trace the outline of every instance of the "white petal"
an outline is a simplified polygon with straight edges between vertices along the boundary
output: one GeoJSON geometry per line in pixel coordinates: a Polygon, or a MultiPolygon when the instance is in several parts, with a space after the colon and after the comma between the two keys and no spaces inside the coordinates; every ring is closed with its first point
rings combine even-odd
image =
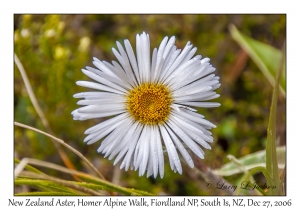
{"type": "Polygon", "coordinates": [[[177,77],[181,74],[187,75],[186,74],[186,73],[197,66],[199,66],[201,61],[192,59],[179,67],[175,69],[170,69],[168,73],[168,76],[164,82],[166,84],[173,84],[181,78],[177,77]]]}
{"type": "Polygon", "coordinates": [[[172,57],[172,55],[176,49],[176,47],[174,45],[175,41],[175,37],[173,36],[172,36],[166,45],[163,50],[163,54],[162,56],[164,63],[163,67],[162,67],[160,72],[158,81],[162,81],[163,77],[168,69],[169,68],[168,64],[169,64],[170,57],[172,57]]]}
{"type": "MultiPolygon", "coordinates": [[[[177,68],[179,67],[191,59],[197,50],[197,47],[195,47],[189,52],[188,53],[185,57],[180,63],[177,68]]],[[[197,55],[197,59],[201,59],[201,55],[197,55]]]]}
{"type": "Polygon", "coordinates": [[[181,105],[177,105],[180,107],[180,111],[182,111],[197,117],[204,118],[205,118],[204,115],[202,115],[198,113],[197,114],[197,110],[193,109],[190,108],[189,110],[189,107],[181,105]]]}
{"type": "Polygon", "coordinates": [[[180,104],[188,105],[196,107],[207,107],[205,108],[214,107],[219,107],[220,105],[220,103],[212,102],[181,102],[180,104]]]}
{"type": "Polygon", "coordinates": [[[119,94],[124,95],[124,92],[119,91],[114,89],[97,83],[85,81],[77,81],[76,84],[80,86],[82,86],[88,88],[94,89],[101,90],[105,91],[119,94]]]}
{"type": "MultiPolygon", "coordinates": [[[[206,141],[211,142],[213,142],[213,138],[211,137],[212,133],[206,129],[201,125],[186,118],[173,112],[173,113],[176,117],[189,124],[189,125],[194,127],[194,128],[199,130],[203,132],[202,133],[206,136],[207,136],[206,141]]],[[[181,111],[183,111],[182,109],[181,111]]]]}
{"type": "Polygon", "coordinates": [[[136,85],[138,84],[136,78],[135,78],[132,70],[128,59],[127,54],[122,46],[118,41],[117,44],[117,45],[122,57],[123,61],[123,67],[126,73],[131,79],[134,83],[136,85]]]}
{"type": "Polygon", "coordinates": [[[147,172],[146,176],[147,178],[153,174],[153,165],[151,155],[153,154],[150,154],[149,157],[149,159],[147,167],[147,172]]]}
{"type": "Polygon", "coordinates": [[[151,156],[152,160],[151,162],[153,167],[152,171],[153,171],[154,178],[156,178],[158,171],[158,150],[155,137],[154,132],[154,131],[153,127],[149,128],[151,129],[150,134],[151,132],[150,142],[151,156]]]}
{"type": "MultiPolygon", "coordinates": [[[[124,72],[124,77],[120,72],[124,70],[118,71],[117,69],[116,73],[116,76],[114,77],[103,72],[98,73],[98,75],[105,79],[106,79],[116,84],[117,84],[127,90],[130,90],[132,87],[128,81],[128,78],[126,74],[124,72]],[[121,74],[118,74],[119,73],[121,74]]],[[[114,68],[116,69],[118,68],[114,68]]],[[[114,61],[113,62],[114,64],[114,61]]]]}
{"type": "Polygon", "coordinates": [[[163,139],[167,148],[168,153],[169,157],[169,161],[170,160],[172,159],[174,166],[175,164],[176,170],[180,173],[178,174],[182,174],[182,169],[178,154],[177,153],[176,149],[170,137],[168,132],[166,131],[164,126],[160,126],[161,134],[162,132],[163,139]]]}
{"type": "MultiPolygon", "coordinates": [[[[87,70],[96,74],[98,74],[102,71],[101,70],[91,67],[87,66],[86,67],[87,70]]],[[[82,70],[84,70],[83,68],[82,70]]]]}
{"type": "Polygon", "coordinates": [[[140,137],[137,143],[136,148],[134,153],[133,162],[134,170],[135,170],[139,169],[140,165],[141,161],[142,163],[142,159],[141,157],[143,152],[142,150],[144,149],[143,145],[145,138],[145,126],[144,126],[140,137]]]}
{"type": "Polygon", "coordinates": [[[161,76],[160,81],[163,82],[169,77],[172,72],[170,69],[170,68],[174,61],[178,56],[180,54],[181,50],[179,49],[176,50],[176,48],[174,45],[173,47],[169,57],[168,56],[168,60],[166,60],[164,68],[165,68],[164,74],[161,76]]]}
{"type": "Polygon", "coordinates": [[[203,147],[207,149],[211,149],[211,146],[201,137],[204,136],[202,131],[201,131],[186,123],[178,118],[174,116],[173,115],[173,119],[177,124],[181,125],[182,130],[190,137],[199,144],[203,146],[203,147]]]}
{"type": "Polygon", "coordinates": [[[209,63],[210,59],[208,58],[203,58],[201,61],[202,64],[207,63],[209,63]]]}
{"type": "Polygon", "coordinates": [[[199,93],[206,92],[212,89],[212,87],[210,86],[202,86],[195,88],[191,88],[184,91],[185,90],[179,91],[177,90],[173,92],[173,96],[176,98],[183,96],[187,96],[199,93]]]}
{"type": "Polygon", "coordinates": [[[88,134],[90,134],[98,131],[104,128],[109,127],[116,123],[116,122],[121,121],[125,118],[129,116],[127,115],[129,114],[125,113],[112,118],[98,124],[88,129],[83,133],[88,134]]]}
{"type": "Polygon", "coordinates": [[[140,82],[142,83],[144,82],[143,79],[143,72],[144,66],[142,60],[142,50],[140,37],[137,33],[136,38],[136,49],[138,65],[139,77],[140,82]]]}
{"type": "Polygon", "coordinates": [[[129,147],[129,149],[120,167],[121,168],[125,167],[125,170],[128,170],[129,166],[130,166],[133,152],[135,152],[137,148],[137,143],[140,137],[141,133],[143,127],[139,124],[138,123],[137,130],[136,128],[135,132],[133,136],[133,139],[129,147]]]}
{"type": "Polygon", "coordinates": [[[114,162],[114,165],[124,156],[129,149],[131,144],[131,141],[133,141],[138,123],[136,122],[135,122],[128,132],[124,138],[124,139],[121,144],[120,144],[116,147],[114,152],[110,155],[112,156],[118,153],[119,153],[114,162]]]}
{"type": "MultiPolygon", "coordinates": [[[[127,79],[129,83],[133,86],[135,86],[135,82],[134,81],[135,79],[132,73],[130,66],[128,66],[127,65],[129,65],[129,63],[126,65],[126,63],[123,58],[118,52],[116,49],[112,48],[112,50],[114,54],[121,64],[126,73],[126,74],[128,78],[129,79],[127,79]]],[[[127,58],[126,54],[124,54],[124,58],[126,55],[126,59],[127,58]]]]}
{"type": "Polygon", "coordinates": [[[191,168],[195,167],[194,166],[194,165],[193,161],[191,157],[187,151],[177,137],[171,129],[167,126],[166,127],[166,128],[170,135],[177,148],[183,157],[184,159],[191,168]]]}
{"type": "Polygon", "coordinates": [[[94,105],[111,104],[124,104],[126,100],[122,97],[114,99],[108,99],[110,98],[106,99],[104,97],[104,99],[88,100],[84,99],[86,100],[81,100],[76,103],[79,105],[94,105]]]}
{"type": "Polygon", "coordinates": [[[156,68],[155,66],[154,77],[154,81],[158,81],[161,70],[165,60],[163,57],[163,54],[168,38],[169,37],[165,37],[162,41],[158,49],[157,57],[156,68]]]}
{"type": "Polygon", "coordinates": [[[102,153],[106,155],[104,156],[105,158],[113,152],[114,148],[116,148],[116,145],[120,144],[120,141],[125,138],[126,132],[128,132],[133,123],[131,119],[127,119],[127,121],[123,121],[125,122],[119,127],[115,129],[112,133],[107,136],[105,140],[103,140],[99,149],[100,151],[102,146],[104,148],[102,152],[102,153]]]}
{"type": "Polygon", "coordinates": [[[148,126],[145,126],[144,131],[145,129],[145,138],[142,145],[141,143],[141,146],[142,150],[140,152],[141,156],[141,162],[139,166],[139,175],[142,176],[144,174],[147,167],[149,156],[150,145],[149,144],[149,131],[148,126]]]}
{"type": "Polygon", "coordinates": [[[149,82],[150,80],[150,47],[148,41],[148,39],[145,33],[145,32],[139,37],[141,38],[142,56],[142,60],[144,68],[143,71],[143,81],[145,82],[149,82]]]}
{"type": "Polygon", "coordinates": [[[192,114],[192,112],[179,112],[175,110],[174,111],[174,112],[181,116],[191,120],[192,121],[202,124],[202,125],[206,125],[210,127],[214,127],[215,128],[216,126],[210,122],[200,117],[202,116],[199,116],[198,118],[197,114],[192,114]]]}
{"type": "Polygon", "coordinates": [[[169,145],[167,145],[168,143],[167,138],[166,140],[167,136],[165,133],[165,129],[163,129],[161,125],[159,125],[159,129],[163,140],[166,147],[166,149],[169,159],[170,166],[171,170],[174,170],[174,162],[172,156],[171,151],[169,151],[169,145]]]}
{"type": "Polygon", "coordinates": [[[196,65],[194,65],[184,70],[177,74],[177,80],[173,81],[172,85],[172,89],[175,90],[181,87],[198,80],[199,79],[215,71],[215,68],[211,67],[212,66],[208,63],[203,64],[199,65],[198,64],[197,62],[202,62],[197,60],[196,65]]]}
{"type": "Polygon", "coordinates": [[[214,90],[220,87],[222,85],[220,84],[216,84],[218,85],[214,85],[212,88],[212,90],[214,90]]]}
{"type": "Polygon", "coordinates": [[[79,119],[80,120],[85,120],[104,117],[115,115],[117,115],[125,112],[127,110],[123,109],[125,110],[108,111],[110,112],[106,111],[103,113],[96,113],[84,114],[80,114],[79,119]]]}
{"type": "Polygon", "coordinates": [[[213,79],[215,75],[213,74],[211,74],[198,80],[192,83],[185,86],[183,86],[179,88],[175,91],[173,92],[179,92],[186,91],[195,87],[204,86],[203,83],[207,81],[209,81],[213,79]]]}
{"type": "Polygon", "coordinates": [[[156,126],[154,126],[153,135],[154,133],[154,140],[155,138],[158,154],[158,162],[160,177],[163,178],[164,174],[164,158],[163,154],[162,145],[160,138],[160,133],[159,135],[158,127],[156,126]]]}
{"type": "Polygon", "coordinates": [[[140,78],[137,62],[137,61],[134,54],[133,50],[129,41],[126,39],[124,42],[127,53],[132,67],[135,74],[136,78],[138,82],[139,85],[141,83],[140,78]]]}
{"type": "Polygon", "coordinates": [[[178,136],[179,136],[182,141],[199,157],[202,159],[204,159],[204,151],[188,136],[182,131],[180,127],[176,125],[177,124],[172,121],[172,117],[170,117],[170,119],[167,123],[167,124],[172,131],[178,136]]]}
{"type": "Polygon", "coordinates": [[[160,62],[157,68],[158,69],[155,69],[153,82],[154,81],[156,84],[160,78],[159,75],[163,66],[165,61],[164,58],[161,58],[160,62]]]}
{"type": "Polygon", "coordinates": [[[98,59],[94,57],[93,56],[93,61],[94,59],[93,64],[102,71],[99,71],[103,73],[104,73],[111,76],[111,77],[115,77],[116,79],[116,75],[106,66],[98,59]]]}
{"type": "Polygon", "coordinates": [[[205,101],[214,99],[220,97],[220,95],[218,94],[213,94],[213,95],[201,98],[202,101],[205,101]]]}
{"type": "Polygon", "coordinates": [[[154,82],[154,76],[155,70],[157,59],[157,48],[154,48],[152,56],[152,61],[150,74],[151,80],[149,81],[154,82]]]}
{"type": "Polygon", "coordinates": [[[203,101],[210,100],[216,98],[220,97],[219,96],[219,95],[215,93],[217,92],[210,91],[206,91],[208,92],[205,92],[189,95],[178,97],[174,97],[174,101],[172,102],[177,103],[178,103],[186,101],[186,102],[191,101],[203,101]]]}
{"type": "Polygon", "coordinates": [[[186,81],[184,81],[179,84],[178,83],[178,87],[185,85],[198,80],[199,79],[209,74],[210,74],[215,71],[215,68],[211,67],[211,65],[207,67],[202,69],[203,68],[201,68],[194,72],[194,74],[189,75],[186,79],[186,81]]]}
{"type": "Polygon", "coordinates": [[[193,127],[193,125],[188,123],[185,119],[184,121],[185,118],[183,118],[179,115],[178,115],[175,113],[170,114],[172,115],[174,121],[176,121],[176,124],[180,125],[182,128],[182,126],[186,128],[193,129],[191,130],[196,130],[197,132],[198,133],[203,134],[203,132],[195,127],[193,127]]]}
{"type": "Polygon", "coordinates": [[[190,42],[188,42],[181,53],[174,62],[170,68],[172,72],[179,64],[180,64],[185,57],[190,51],[192,49],[192,45],[190,45],[190,42]]]}
{"type": "MultiPolygon", "coordinates": [[[[128,90],[129,88],[130,90],[132,86],[129,82],[129,78],[128,77],[122,68],[116,61],[112,61],[112,64],[109,63],[105,61],[103,61],[103,64],[113,72],[116,76],[114,78],[118,79],[115,81],[122,82],[123,87],[124,87],[128,90]]],[[[118,84],[120,83],[116,83],[118,84]]]]}
{"type": "Polygon", "coordinates": [[[88,144],[90,144],[94,143],[108,134],[116,128],[122,123],[123,123],[123,119],[122,121],[120,121],[105,129],[101,130],[99,130],[96,132],[87,136],[84,140],[84,142],[88,142],[88,144]]]}
{"type": "Polygon", "coordinates": [[[78,111],[78,113],[84,113],[82,114],[89,113],[102,113],[107,111],[124,110],[125,108],[125,104],[121,103],[117,104],[111,103],[110,104],[94,105],[90,105],[77,109],[78,111]]]}
{"type": "Polygon", "coordinates": [[[163,52],[163,56],[162,56],[165,60],[168,55],[174,44],[176,39],[175,36],[172,36],[169,40],[163,52]]]}
{"type": "Polygon", "coordinates": [[[78,93],[73,95],[74,98],[83,98],[92,100],[97,99],[105,98],[106,99],[117,99],[124,96],[121,95],[112,93],[104,92],[81,92],[83,93],[78,93]]]}
{"type": "Polygon", "coordinates": [[[106,80],[98,75],[89,71],[85,70],[82,70],[83,73],[92,79],[109,87],[113,88],[122,92],[127,93],[127,91],[123,88],[119,86],[118,85],[113,83],[108,80],[106,80]]]}
{"type": "Polygon", "coordinates": [[[157,68],[160,63],[162,58],[164,58],[163,56],[164,50],[166,46],[168,39],[167,35],[162,41],[158,49],[157,61],[157,65],[156,66],[157,68]]]}

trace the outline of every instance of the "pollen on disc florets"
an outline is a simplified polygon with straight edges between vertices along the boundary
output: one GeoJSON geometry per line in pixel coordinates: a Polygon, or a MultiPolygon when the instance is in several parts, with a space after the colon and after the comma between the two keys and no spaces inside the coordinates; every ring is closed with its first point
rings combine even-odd
{"type": "Polygon", "coordinates": [[[127,96],[127,108],[129,112],[135,120],[142,122],[144,124],[160,124],[164,122],[168,119],[170,113],[172,100],[171,93],[169,89],[165,85],[161,84],[156,84],[144,83],[131,90],[127,96]]]}

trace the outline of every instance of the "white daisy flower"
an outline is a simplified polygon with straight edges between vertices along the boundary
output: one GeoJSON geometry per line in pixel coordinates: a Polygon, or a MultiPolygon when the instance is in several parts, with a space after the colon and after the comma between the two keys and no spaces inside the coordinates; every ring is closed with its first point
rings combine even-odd
{"type": "Polygon", "coordinates": [[[182,51],[175,46],[175,37],[164,37],[158,49],[154,48],[151,61],[150,56],[150,42],[149,35],[145,33],[136,36],[136,56],[128,39],[124,41],[125,48],[117,41],[117,49],[111,49],[119,62],[112,61],[112,64],[94,58],[93,63],[97,68],[87,67],[81,71],[96,82],[82,81],[75,82],[77,85],[97,90],[93,92],[86,92],[75,94],[74,98],[84,98],[77,103],[85,106],[72,111],[74,120],[85,120],[113,116],[109,119],[90,128],[84,132],[88,135],[84,140],[88,145],[103,139],[98,150],[111,160],[115,158],[114,164],[122,160],[120,168],[139,170],[139,175],[143,176],[147,169],[147,177],[152,175],[156,178],[159,172],[161,179],[164,175],[164,145],[168,156],[171,169],[175,172],[182,174],[182,168],[178,153],[179,152],[190,167],[194,167],[193,161],[187,150],[188,148],[203,160],[204,152],[200,146],[211,150],[209,143],[213,142],[212,133],[208,130],[217,126],[208,121],[192,107],[219,107],[220,103],[208,102],[202,102],[220,97],[214,90],[220,87],[219,77],[211,73],[216,70],[209,62],[209,58],[203,58],[199,55],[193,57],[197,49],[188,42],[182,51]]]}

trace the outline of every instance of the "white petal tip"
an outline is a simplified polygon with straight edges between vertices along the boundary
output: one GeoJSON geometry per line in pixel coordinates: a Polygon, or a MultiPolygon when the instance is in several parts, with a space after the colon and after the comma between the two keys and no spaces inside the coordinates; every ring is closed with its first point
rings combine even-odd
{"type": "Polygon", "coordinates": [[[85,143],[89,141],[89,138],[87,137],[82,141],[85,143]]]}
{"type": "Polygon", "coordinates": [[[72,96],[75,98],[83,98],[83,96],[84,98],[83,93],[77,93],[72,96]]]}
{"type": "Polygon", "coordinates": [[[87,145],[91,145],[91,144],[95,143],[95,141],[93,142],[94,141],[89,141],[88,140],[87,145]]]}
{"type": "Polygon", "coordinates": [[[217,126],[211,123],[210,126],[213,128],[217,128],[217,126]]]}

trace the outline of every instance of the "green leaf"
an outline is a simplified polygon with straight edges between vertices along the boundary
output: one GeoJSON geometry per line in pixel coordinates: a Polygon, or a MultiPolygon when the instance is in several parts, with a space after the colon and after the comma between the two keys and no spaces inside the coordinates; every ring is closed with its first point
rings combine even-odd
{"type": "MultiPolygon", "coordinates": [[[[275,84],[276,77],[279,67],[282,56],[282,52],[279,50],[271,46],[261,42],[253,39],[245,35],[238,31],[238,30],[234,25],[230,25],[229,29],[232,37],[248,54],[251,58],[256,64],[274,88],[275,84]]],[[[280,80],[280,92],[285,98],[286,90],[286,74],[284,70],[282,76],[280,80]]],[[[285,67],[285,62],[284,65],[285,67]]]]}
{"type": "MultiPolygon", "coordinates": [[[[266,152],[267,151],[264,150],[249,154],[238,159],[239,163],[243,166],[246,171],[250,170],[256,167],[261,166],[266,167],[266,152]]],[[[220,169],[214,170],[214,174],[221,176],[230,176],[236,174],[245,172],[234,162],[232,160],[231,162],[224,164],[220,169]]],[[[277,155],[278,165],[280,169],[284,169],[286,161],[286,147],[284,146],[280,146],[282,147],[277,147],[277,155]]]]}

